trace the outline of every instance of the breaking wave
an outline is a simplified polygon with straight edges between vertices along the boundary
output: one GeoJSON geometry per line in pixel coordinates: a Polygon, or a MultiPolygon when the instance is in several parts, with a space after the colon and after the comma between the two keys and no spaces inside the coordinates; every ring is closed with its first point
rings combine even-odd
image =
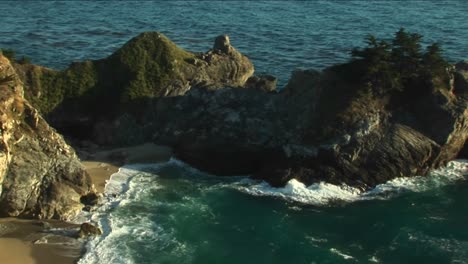
{"type": "Polygon", "coordinates": [[[264,182],[257,183],[251,180],[246,180],[241,184],[234,187],[241,191],[252,195],[263,196],[273,196],[296,202],[314,205],[325,205],[335,201],[352,202],[361,200],[380,199],[389,199],[407,191],[417,192],[421,192],[448,185],[464,179],[468,176],[468,160],[456,160],[448,163],[446,167],[438,169],[425,176],[421,176],[397,178],[379,185],[368,191],[364,192],[352,187],[345,185],[340,186],[322,182],[306,186],[302,183],[294,179],[290,180],[284,188],[275,188],[264,182]]]}

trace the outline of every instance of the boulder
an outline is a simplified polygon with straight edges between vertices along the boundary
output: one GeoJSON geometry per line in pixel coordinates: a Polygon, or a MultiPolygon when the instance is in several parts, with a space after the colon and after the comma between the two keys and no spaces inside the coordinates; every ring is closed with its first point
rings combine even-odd
{"type": "Polygon", "coordinates": [[[98,236],[102,235],[102,230],[98,227],[90,223],[83,223],[82,225],[81,223],[80,229],[78,233],[78,237],[80,238],[84,238],[92,236],[98,236]]]}
{"type": "Polygon", "coordinates": [[[47,124],[40,114],[23,96],[23,85],[15,70],[7,59],[0,55],[0,144],[0,215],[43,219],[47,218],[62,219],[67,219],[78,213],[83,206],[79,198],[92,190],[91,180],[84,170],[74,151],[56,131],[47,124]]]}

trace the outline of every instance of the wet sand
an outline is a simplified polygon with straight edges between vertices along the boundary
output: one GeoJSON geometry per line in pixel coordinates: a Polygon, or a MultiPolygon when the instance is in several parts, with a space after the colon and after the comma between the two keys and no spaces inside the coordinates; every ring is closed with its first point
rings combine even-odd
{"type": "Polygon", "coordinates": [[[11,238],[0,238],[0,263],[19,264],[33,264],[37,262],[31,257],[32,251],[32,247],[28,244],[24,242],[19,239],[11,238]]]}
{"type": "Polygon", "coordinates": [[[84,240],[80,240],[70,237],[70,234],[78,230],[78,225],[71,224],[59,221],[22,220],[13,218],[4,218],[0,220],[0,263],[17,264],[72,264],[77,262],[83,251],[83,244],[84,240]]]}
{"type": "Polygon", "coordinates": [[[150,143],[146,143],[144,144],[132,147],[112,149],[112,150],[99,151],[91,155],[88,159],[83,161],[82,163],[89,174],[98,193],[103,193],[106,182],[107,182],[112,174],[117,172],[120,167],[126,164],[147,163],[154,163],[167,161],[172,157],[173,153],[171,148],[150,143]]]}

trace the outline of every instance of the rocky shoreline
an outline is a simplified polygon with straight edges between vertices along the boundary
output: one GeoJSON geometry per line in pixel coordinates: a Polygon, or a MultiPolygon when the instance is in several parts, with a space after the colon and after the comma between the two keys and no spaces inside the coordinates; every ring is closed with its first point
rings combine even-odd
{"type": "MultiPolygon", "coordinates": [[[[53,263],[68,264],[76,263],[81,257],[85,250],[86,236],[91,234],[84,234],[85,238],[79,239],[80,223],[75,220],[71,222],[45,219],[41,220],[33,220],[13,218],[0,218],[0,244],[2,249],[0,252],[0,262],[15,264],[49,264],[53,263]]],[[[110,178],[113,173],[117,172],[120,167],[126,164],[145,163],[154,163],[168,161],[172,156],[172,150],[163,146],[158,146],[150,143],[140,145],[126,148],[106,149],[101,149],[97,146],[91,146],[91,148],[83,148],[78,151],[81,155],[83,168],[88,173],[97,193],[97,200],[104,191],[104,186],[110,178]]],[[[93,210],[90,206],[84,210],[93,210]]]]}
{"type": "MultiPolygon", "coordinates": [[[[366,56],[373,47],[356,51],[356,57],[346,63],[319,71],[309,70],[295,71],[285,89],[276,90],[276,79],[271,76],[253,76],[254,68],[249,59],[232,47],[228,36],[218,36],[212,50],[205,53],[192,53],[181,49],[160,33],[148,32],[135,37],[109,57],[101,60],[77,62],[61,72],[35,65],[12,63],[0,54],[0,119],[1,131],[0,154],[0,214],[5,217],[67,220],[95,203],[96,194],[103,191],[105,180],[121,165],[126,163],[162,161],[173,155],[193,166],[217,175],[249,175],[279,187],[293,178],[308,185],[322,181],[334,184],[347,184],[364,190],[397,177],[424,175],[458,157],[467,158],[468,120],[468,64],[445,65],[429,50],[418,58],[417,69],[410,75],[408,70],[401,71],[403,59],[393,59],[374,66],[366,56]],[[79,162],[86,159],[87,170],[79,162]],[[61,134],[66,136],[72,147],[66,142],[61,134]],[[374,67],[387,67],[377,72],[374,67]]],[[[401,47],[395,46],[389,52],[395,53],[401,47]]]]}
{"type": "MultiPolygon", "coordinates": [[[[423,175],[457,157],[467,139],[467,74],[466,63],[437,66],[437,57],[427,65],[421,54],[419,70],[413,69],[415,77],[405,71],[387,73],[395,75],[390,82],[383,76],[368,76],[370,67],[365,58],[355,58],[349,62],[319,71],[301,70],[294,72],[287,86],[277,91],[275,78],[271,76],[253,76],[254,68],[248,59],[231,46],[227,35],[216,38],[212,51],[197,54],[184,51],[159,33],[149,32],[135,37],[109,57],[102,60],[74,63],[66,70],[58,72],[29,65],[16,65],[27,87],[25,95],[31,101],[36,103],[52,125],[65,135],[109,147],[128,146],[148,142],[173,147],[176,157],[196,167],[218,175],[250,174],[275,186],[282,186],[292,177],[307,184],[322,181],[337,184],[345,183],[365,190],[396,177],[423,175]],[[161,71],[167,73],[167,79],[153,75],[161,71]],[[157,64],[160,70],[148,69],[147,64],[157,64]],[[104,100],[107,107],[97,109],[104,100]],[[52,99],[56,105],[44,105],[52,99]],[[168,51],[162,57],[160,49],[168,51]],[[113,75],[123,79],[116,81],[113,75]]],[[[401,69],[402,60],[386,62],[393,68],[401,69]]]]}

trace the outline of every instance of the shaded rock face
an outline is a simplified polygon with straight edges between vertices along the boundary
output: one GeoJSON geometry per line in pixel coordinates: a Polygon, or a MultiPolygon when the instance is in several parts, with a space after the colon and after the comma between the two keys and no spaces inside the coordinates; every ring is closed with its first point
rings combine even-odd
{"type": "Polygon", "coordinates": [[[31,106],[29,102],[23,98],[23,85],[9,61],[4,57],[0,55],[0,126],[1,131],[0,138],[0,215],[5,216],[15,216],[31,218],[44,218],[67,219],[80,211],[83,206],[80,202],[80,197],[90,191],[91,185],[89,177],[83,169],[72,148],[66,144],[62,136],[49,126],[35,108],[31,106]]]}
{"type": "Polygon", "coordinates": [[[468,61],[461,61],[455,65],[456,70],[455,73],[454,83],[457,90],[453,91],[456,93],[463,93],[461,94],[468,92],[468,61]]]}
{"type": "MultiPolygon", "coordinates": [[[[123,113],[141,114],[142,109],[141,102],[153,98],[183,95],[193,87],[204,87],[208,89],[214,89],[226,86],[241,87],[254,72],[253,66],[249,59],[232,47],[227,36],[217,37],[214,49],[205,53],[196,54],[183,50],[163,35],[156,32],[146,32],[132,39],[108,58],[100,60],[73,63],[63,71],[56,71],[33,65],[15,65],[26,86],[25,93],[26,98],[32,102],[55,128],[67,134],[73,134],[77,137],[88,137],[93,136],[92,131],[96,124],[101,123],[98,128],[106,127],[106,122],[114,120],[123,113]]],[[[99,143],[112,143],[112,140],[104,140],[99,143]]]]}
{"type": "Polygon", "coordinates": [[[464,159],[468,159],[468,141],[466,142],[465,143],[465,144],[463,148],[460,152],[457,158],[464,159]]]}
{"type": "MultiPolygon", "coordinates": [[[[277,94],[266,93],[257,89],[242,89],[228,88],[212,91],[193,89],[183,97],[161,98],[152,103],[151,115],[143,118],[145,124],[140,131],[154,142],[173,145],[179,158],[199,168],[220,175],[252,174],[256,178],[265,180],[274,186],[282,186],[293,177],[307,184],[322,181],[338,184],[344,183],[365,189],[397,177],[423,175],[455,158],[464,145],[468,135],[468,94],[451,82],[452,87],[429,87],[409,104],[400,96],[407,96],[403,92],[387,94],[349,86],[345,81],[341,80],[333,69],[328,69],[323,72],[309,71],[296,71],[284,91],[277,94]]],[[[451,81],[458,72],[447,72],[451,81]]]]}
{"type": "Polygon", "coordinates": [[[218,175],[239,175],[248,174],[258,170],[277,155],[282,155],[281,151],[273,151],[283,144],[295,139],[297,135],[293,129],[287,132],[285,128],[287,116],[284,111],[287,107],[281,97],[254,89],[225,88],[215,91],[208,91],[204,89],[193,89],[183,97],[161,98],[154,105],[154,117],[148,117],[148,124],[153,122],[154,127],[147,127],[152,141],[173,146],[178,157],[195,166],[218,175]]]}

